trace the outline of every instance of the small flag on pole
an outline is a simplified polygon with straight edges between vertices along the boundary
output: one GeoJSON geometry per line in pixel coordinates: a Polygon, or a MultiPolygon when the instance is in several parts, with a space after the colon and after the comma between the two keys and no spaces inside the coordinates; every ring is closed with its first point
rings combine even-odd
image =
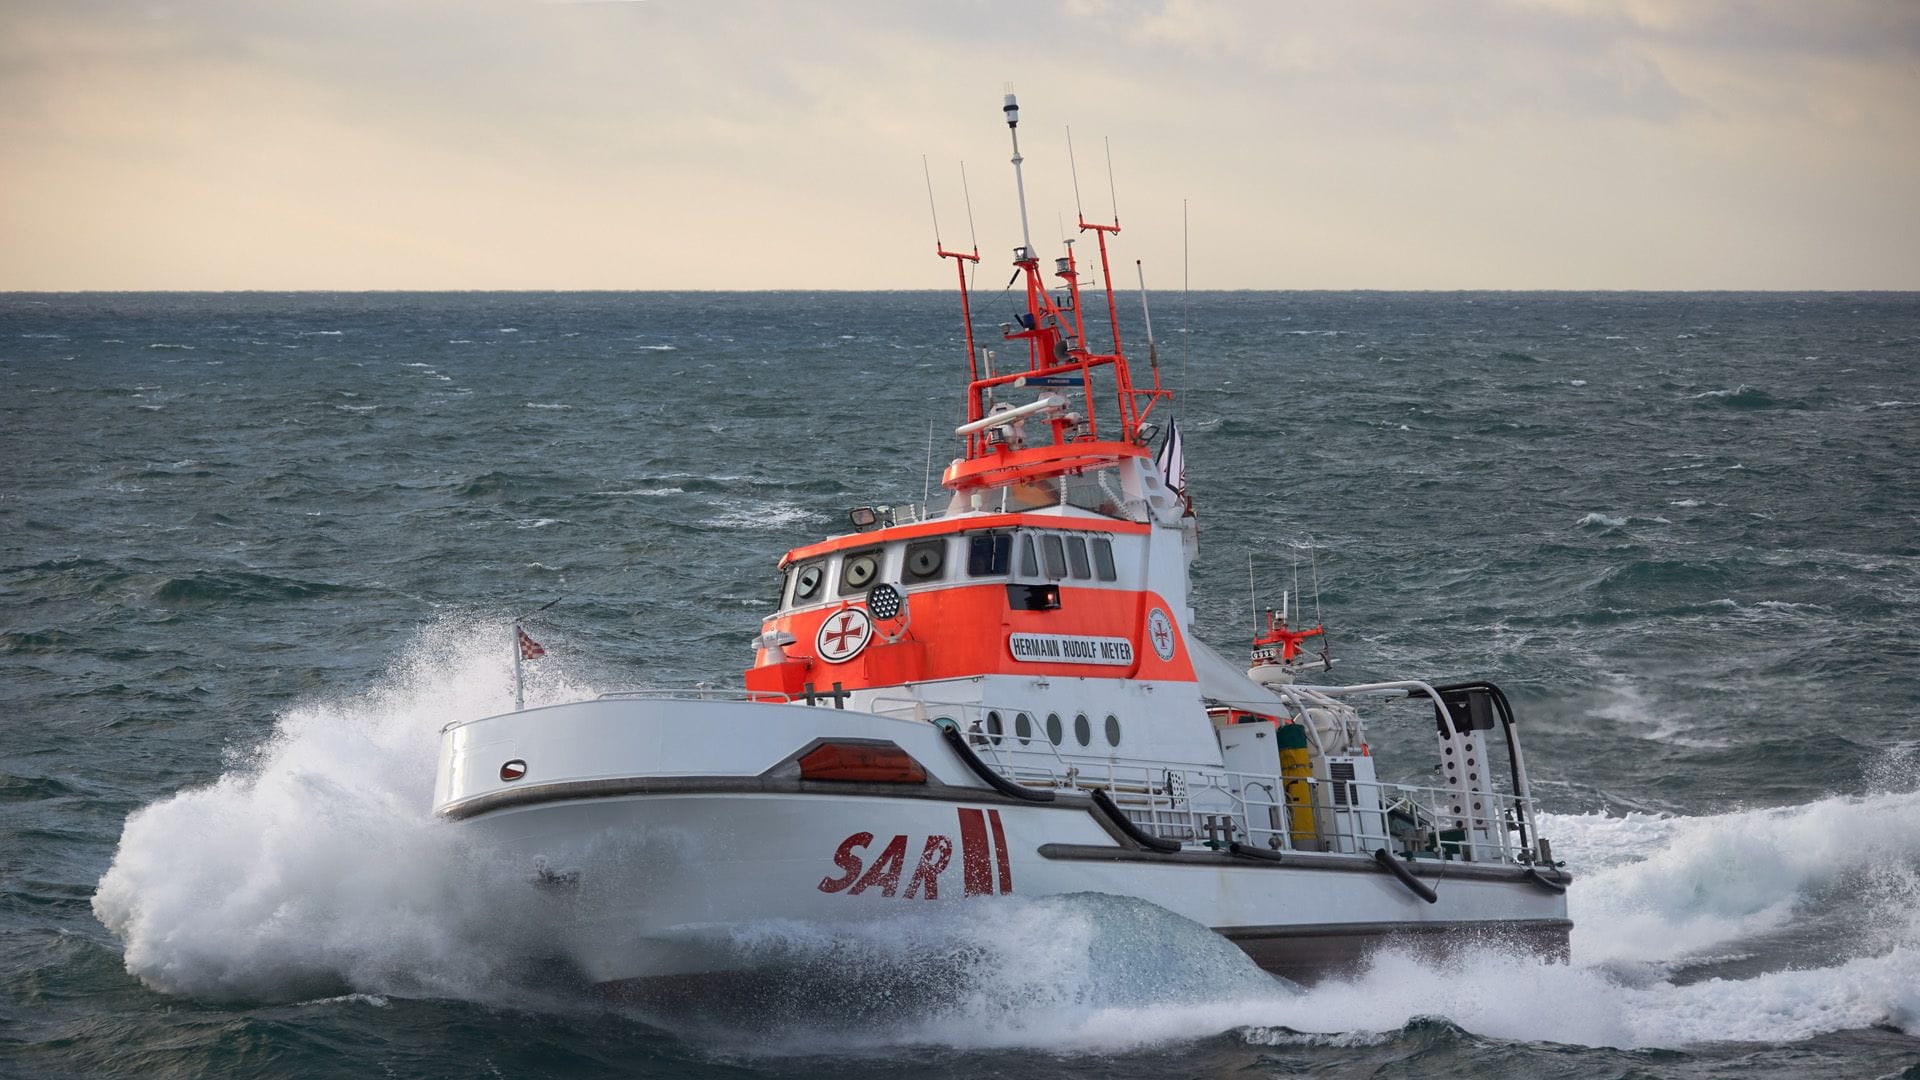
{"type": "Polygon", "coordinates": [[[1176,423],[1169,423],[1168,434],[1156,458],[1156,463],[1169,489],[1183,501],[1185,514],[1193,514],[1192,500],[1186,489],[1186,467],[1182,438],[1176,423]]]}
{"type": "Polygon", "coordinates": [[[526,634],[524,630],[516,626],[515,628],[521,658],[528,660],[537,659],[547,654],[545,648],[539,643],[526,634]]]}

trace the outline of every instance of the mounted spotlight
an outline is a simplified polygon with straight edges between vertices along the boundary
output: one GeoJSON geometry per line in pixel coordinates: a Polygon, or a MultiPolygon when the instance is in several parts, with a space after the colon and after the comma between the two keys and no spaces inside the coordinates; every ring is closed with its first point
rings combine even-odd
{"type": "Polygon", "coordinates": [[[1151,423],[1139,425],[1137,436],[1138,442],[1143,445],[1150,444],[1158,435],[1160,431],[1159,425],[1151,423]]]}
{"type": "Polygon", "coordinates": [[[879,520],[879,514],[873,507],[861,507],[848,510],[848,519],[857,532],[864,532],[877,527],[879,520]]]}
{"type": "Polygon", "coordinates": [[[910,610],[907,597],[897,584],[882,582],[868,590],[866,601],[868,612],[876,622],[883,623],[899,620],[899,626],[892,630],[880,628],[888,644],[896,644],[904,637],[910,622],[910,610]]]}

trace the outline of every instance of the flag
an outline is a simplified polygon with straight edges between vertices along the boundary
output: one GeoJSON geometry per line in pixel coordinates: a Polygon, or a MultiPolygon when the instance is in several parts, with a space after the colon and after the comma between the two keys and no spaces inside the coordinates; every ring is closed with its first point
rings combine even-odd
{"type": "Polygon", "coordinates": [[[544,647],[528,635],[516,625],[515,630],[521,657],[527,660],[537,659],[545,655],[546,651],[544,647]]]}
{"type": "Polygon", "coordinates": [[[1171,422],[1168,434],[1156,458],[1156,463],[1169,489],[1182,500],[1186,513],[1192,514],[1192,502],[1186,490],[1186,466],[1182,441],[1176,422],[1171,422]]]}

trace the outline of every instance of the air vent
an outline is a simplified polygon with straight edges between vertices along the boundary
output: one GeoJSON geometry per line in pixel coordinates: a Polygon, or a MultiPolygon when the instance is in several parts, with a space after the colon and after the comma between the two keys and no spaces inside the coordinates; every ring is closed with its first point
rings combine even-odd
{"type": "Polygon", "coordinates": [[[1334,782],[1332,790],[1334,805],[1339,806],[1349,806],[1358,801],[1351,782],[1355,779],[1355,766],[1350,762],[1329,762],[1329,777],[1334,782]]]}

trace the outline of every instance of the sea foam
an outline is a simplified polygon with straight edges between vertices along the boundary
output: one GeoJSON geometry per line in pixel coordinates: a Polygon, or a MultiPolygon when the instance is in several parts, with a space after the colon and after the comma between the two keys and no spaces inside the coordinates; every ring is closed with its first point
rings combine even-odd
{"type": "MultiPolygon", "coordinates": [[[[1254,1044],[1362,1045],[1434,1016],[1486,1037],[1597,1046],[1676,1047],[1703,1042],[1777,1042],[1882,1023],[1920,1035],[1920,795],[1891,782],[1879,793],[1700,817],[1547,815],[1542,826],[1578,877],[1568,897],[1575,924],[1572,964],[1546,963],[1490,943],[1439,961],[1385,949],[1363,971],[1303,990],[1259,971],[1234,946],[1190,921],[1140,901],[1094,894],[959,901],[853,926],[826,927],[778,919],[733,929],[741,953],[816,973],[829,988],[852,970],[890,986],[937,985],[933,1000],[866,1001],[857,1031],[764,1018],[767,1030],[733,1034],[742,1052],[811,1054],[848,1047],[946,1046],[1100,1053],[1234,1033],[1254,1044]],[[1871,940],[1815,966],[1690,982],[1671,974],[1690,955],[1727,951],[1803,918],[1811,905],[1847,903],[1871,940]]],[[[552,1008],[551,986],[524,973],[553,970],[552,914],[530,902],[525,868],[496,865],[430,812],[439,730],[447,722],[511,707],[506,626],[445,624],[425,630],[371,693],[290,710],[263,746],[234,756],[223,777],[132,813],[93,902],[96,915],[124,944],[126,969],[155,990],[208,999],[290,1000],[340,994],[451,997],[526,1008],[552,1008]]],[[[548,703],[590,696],[550,659],[529,667],[531,702],[548,703]]]]}

